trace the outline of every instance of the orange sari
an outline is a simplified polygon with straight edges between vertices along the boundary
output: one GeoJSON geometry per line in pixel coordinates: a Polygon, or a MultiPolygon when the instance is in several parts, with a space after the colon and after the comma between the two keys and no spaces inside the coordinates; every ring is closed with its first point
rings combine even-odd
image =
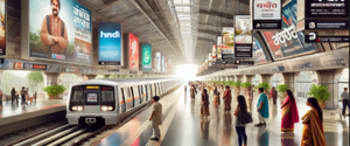
{"type": "Polygon", "coordinates": [[[310,110],[302,117],[302,118],[304,126],[303,131],[302,137],[301,146],[326,146],[325,138],[324,133],[322,122],[319,118],[318,112],[314,109],[310,110]]]}

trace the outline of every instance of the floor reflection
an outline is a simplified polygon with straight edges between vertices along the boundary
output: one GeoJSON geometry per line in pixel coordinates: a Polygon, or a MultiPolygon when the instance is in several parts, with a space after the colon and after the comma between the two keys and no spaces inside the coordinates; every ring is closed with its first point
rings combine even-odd
{"type": "Polygon", "coordinates": [[[258,128],[258,133],[257,138],[259,146],[269,146],[269,140],[270,132],[265,128],[267,127],[260,127],[262,128],[258,128]]]}

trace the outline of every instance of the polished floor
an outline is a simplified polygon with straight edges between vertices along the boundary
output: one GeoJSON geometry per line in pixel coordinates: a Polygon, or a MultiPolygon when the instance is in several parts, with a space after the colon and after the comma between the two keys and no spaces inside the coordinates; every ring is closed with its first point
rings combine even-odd
{"type": "Polygon", "coordinates": [[[21,103],[20,99],[18,103],[14,102],[13,104],[11,101],[5,101],[0,104],[0,120],[4,118],[6,118],[28,113],[37,111],[46,110],[53,108],[65,106],[65,102],[62,100],[39,100],[33,103],[21,104],[21,103]]]}
{"type": "MultiPolygon", "coordinates": [[[[223,104],[217,108],[211,104],[210,109],[210,117],[208,121],[200,117],[200,99],[199,94],[195,100],[191,100],[188,94],[183,92],[183,87],[172,93],[161,100],[163,107],[163,125],[160,127],[162,135],[160,142],[150,141],[152,133],[151,127],[148,118],[151,112],[150,108],[142,112],[122,127],[114,129],[102,139],[98,141],[96,145],[126,145],[139,146],[148,145],[177,146],[233,146],[238,145],[234,124],[235,118],[232,112],[228,114],[223,114],[223,104]]],[[[294,134],[281,134],[280,130],[281,116],[281,112],[278,105],[273,106],[270,101],[270,117],[268,121],[268,125],[264,128],[255,128],[252,123],[248,125],[246,130],[248,137],[248,146],[299,146],[302,132],[302,123],[296,124],[294,134]]],[[[349,141],[348,120],[342,120],[336,119],[336,115],[328,114],[333,111],[324,111],[325,118],[324,123],[327,146],[345,146],[349,145],[349,141]]],[[[302,99],[298,99],[298,108],[301,117],[308,109],[302,99]]],[[[254,122],[257,122],[257,114],[253,112],[254,122]]],[[[232,107],[235,107],[236,101],[233,99],[232,107]]],[[[256,111],[254,105],[252,111],[256,111]]]]}

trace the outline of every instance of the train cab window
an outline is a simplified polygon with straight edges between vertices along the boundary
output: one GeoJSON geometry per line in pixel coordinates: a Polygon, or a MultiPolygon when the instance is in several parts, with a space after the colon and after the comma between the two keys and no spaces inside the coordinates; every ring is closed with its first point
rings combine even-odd
{"type": "Polygon", "coordinates": [[[81,105],[85,104],[84,95],[84,87],[80,86],[81,87],[73,87],[72,89],[72,93],[70,103],[76,105],[81,105]]]}
{"type": "Polygon", "coordinates": [[[102,86],[101,89],[101,104],[115,105],[113,104],[115,104],[114,97],[114,88],[110,86],[102,86]]]}

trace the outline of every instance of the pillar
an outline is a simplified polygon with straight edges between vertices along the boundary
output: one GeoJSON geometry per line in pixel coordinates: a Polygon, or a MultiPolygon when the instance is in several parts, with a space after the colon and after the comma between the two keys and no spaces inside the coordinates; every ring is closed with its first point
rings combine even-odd
{"type": "Polygon", "coordinates": [[[54,73],[44,72],[45,84],[47,86],[53,85],[57,85],[58,83],[58,75],[59,77],[60,73],[54,73]]]}
{"type": "Polygon", "coordinates": [[[326,102],[326,108],[332,109],[337,108],[338,92],[338,81],[341,76],[343,69],[333,69],[331,70],[322,70],[316,71],[318,82],[319,85],[323,85],[328,87],[328,92],[329,90],[330,95],[327,101],[326,102]]]}
{"type": "Polygon", "coordinates": [[[273,75],[274,74],[261,74],[262,79],[262,83],[263,82],[269,83],[273,75]]]}
{"type": "Polygon", "coordinates": [[[245,75],[245,77],[243,78],[245,78],[244,82],[248,82],[252,83],[252,82],[254,75],[245,75]]]}
{"type": "Polygon", "coordinates": [[[235,81],[238,82],[240,81],[241,83],[243,81],[243,77],[245,76],[241,75],[236,75],[236,77],[235,81]]]}
{"type": "Polygon", "coordinates": [[[284,85],[285,83],[292,92],[293,90],[293,93],[297,93],[295,91],[295,80],[298,74],[297,72],[290,72],[286,73],[282,73],[282,74],[284,81],[284,85]]]}
{"type": "Polygon", "coordinates": [[[95,79],[97,75],[84,75],[84,79],[91,80],[95,79]]]}

